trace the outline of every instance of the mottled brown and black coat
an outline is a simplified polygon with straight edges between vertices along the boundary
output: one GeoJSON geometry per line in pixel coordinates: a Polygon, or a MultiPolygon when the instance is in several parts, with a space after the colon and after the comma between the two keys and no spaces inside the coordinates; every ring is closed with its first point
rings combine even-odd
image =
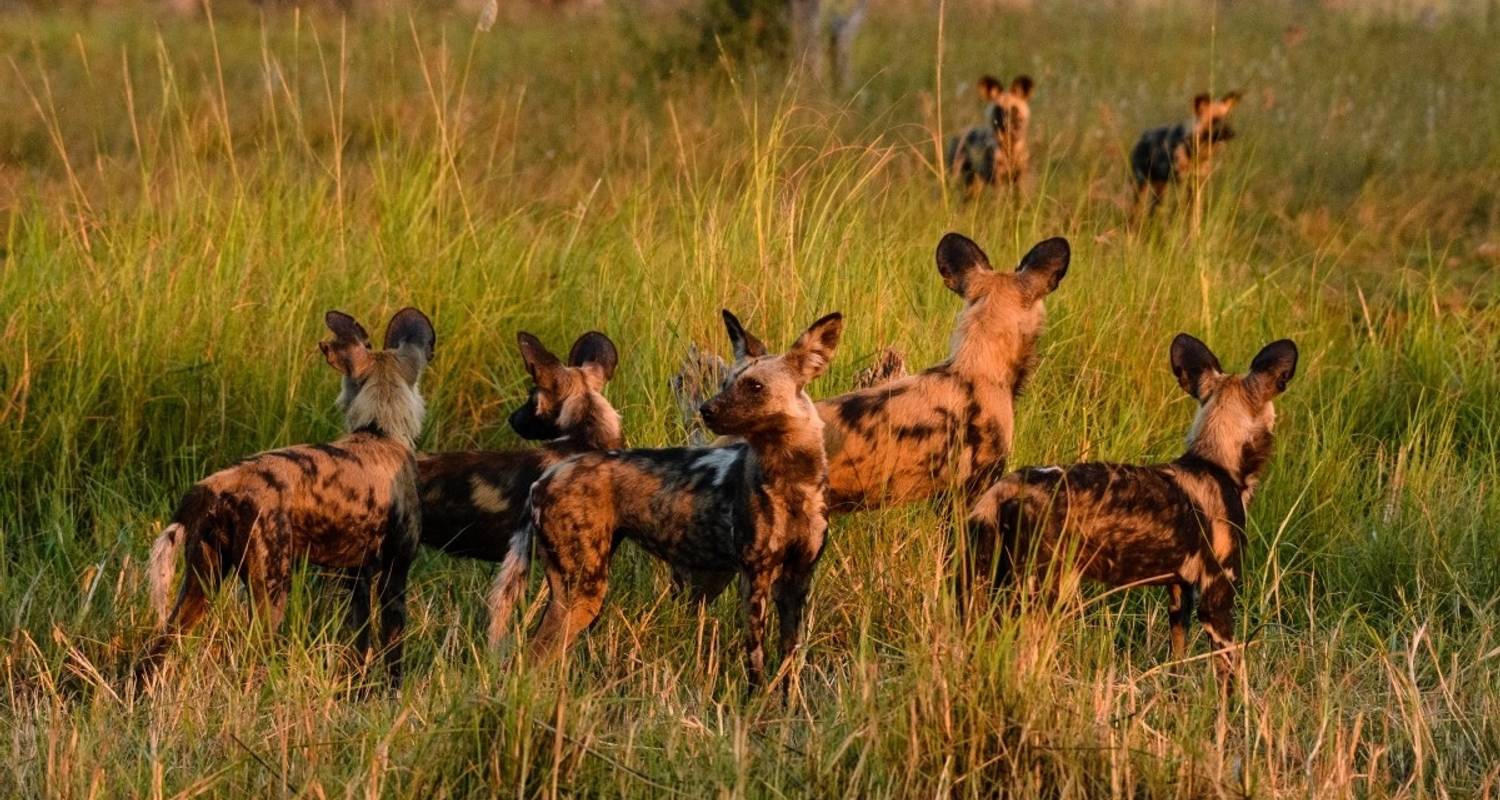
{"type": "Polygon", "coordinates": [[[1185,122],[1151,129],[1144,132],[1131,151],[1130,162],[1136,190],[1135,214],[1139,215],[1144,210],[1154,212],[1171,183],[1185,182],[1189,191],[1195,191],[1210,175],[1216,153],[1235,135],[1226,118],[1239,101],[1241,93],[1231,92],[1216,101],[1209,94],[1200,94],[1193,99],[1193,118],[1185,122]]]}
{"type": "Polygon", "coordinates": [[[1245,375],[1227,375],[1205,344],[1181,333],[1172,344],[1171,365],[1182,387],[1201,404],[1184,454],[1171,463],[1152,465],[1093,463],[1023,469],[1005,476],[981,498],[970,518],[967,565],[959,565],[961,595],[973,578],[979,585],[1009,580],[1022,566],[1055,582],[1070,572],[1116,587],[1162,585],[1170,589],[1173,656],[1184,653],[1187,627],[1196,601],[1198,618],[1224,657],[1218,662],[1227,677],[1233,664],[1233,612],[1248,506],[1271,450],[1275,411],[1272,401],[1294,376],[1298,352],[1292,342],[1282,339],[1263,348],[1245,375]]]}
{"type": "Polygon", "coordinates": [[[964,298],[947,360],[917,374],[819,401],[816,406],[824,422],[828,464],[828,502],[833,513],[882,507],[945,494],[976,495],[1002,474],[1012,446],[1014,403],[1034,365],[1037,343],[1045,327],[1044,297],[1056,289],[1069,267],[1070,247],[1064,238],[1047,239],[1030,249],[1014,272],[995,271],[978,245],[957,233],[948,233],[936,249],[937,268],[948,288],[964,298]]]}
{"type": "Polygon", "coordinates": [[[549,469],[531,490],[532,523],[512,546],[493,593],[492,640],[502,637],[525,583],[531,538],[542,557],[551,595],[531,647],[536,655],[561,652],[599,615],[605,594],[611,557],[619,540],[628,538],[675,567],[705,576],[703,582],[721,585],[738,575],[745,601],[747,673],[752,685],[763,681],[765,660],[763,640],[770,602],[777,604],[783,658],[797,646],[813,569],[822,551],[826,528],[822,423],[804,386],[827,368],[843,328],[842,316],[833,313],[813,324],[784,355],[773,356],[726,311],[724,317],[737,357],[720,393],[702,406],[702,417],[714,433],[739,437],[742,442],[720,447],[616,451],[575,456],[549,469]]]}
{"type": "Polygon", "coordinates": [[[152,594],[162,628],[136,670],[141,680],[150,676],[176,636],[195,626],[205,613],[211,592],[223,579],[236,575],[248,588],[253,612],[274,628],[281,621],[295,564],[302,560],[348,573],[354,585],[352,614],[363,651],[370,652],[371,597],[377,604],[386,665],[393,683],[400,683],[407,573],[420,539],[414,444],[423,424],[424,406],[417,384],[432,354],[435,338],[431,323],[419,310],[408,308],[397,313],[387,327],[384,350],[373,350],[363,326],[342,312],[329,311],[325,320],[334,337],[319,344],[327,362],[343,375],[339,405],[345,416],[348,434],[330,444],[303,445],[257,454],[201,480],[186,493],[170,523],[154,544],[151,559],[152,594]],[[174,599],[171,588],[179,555],[184,566],[174,599]]]}
{"type": "Polygon", "coordinates": [[[504,451],[471,451],[422,454],[417,458],[422,512],[422,543],[451,555],[501,562],[507,553],[512,536],[526,521],[525,505],[532,484],[553,464],[580,453],[624,447],[619,415],[601,392],[616,370],[618,358],[614,344],[603,333],[587,332],[575,342],[565,365],[534,336],[522,331],[518,336],[519,349],[533,384],[526,403],[510,415],[509,424],[521,438],[540,443],[534,448],[504,451]]]}

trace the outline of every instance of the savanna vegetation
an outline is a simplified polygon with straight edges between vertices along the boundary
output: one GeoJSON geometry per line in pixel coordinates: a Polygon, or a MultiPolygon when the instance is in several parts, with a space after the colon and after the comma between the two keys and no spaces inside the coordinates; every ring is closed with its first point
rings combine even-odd
{"type": "Polygon", "coordinates": [[[1384,10],[1295,3],[934,4],[875,2],[854,50],[853,84],[836,91],[754,55],[675,59],[701,31],[672,6],[551,11],[507,7],[490,33],[475,33],[473,14],[426,6],[369,13],[216,3],[213,17],[165,15],[130,3],[0,11],[0,549],[0,794],[16,796],[994,796],[1470,796],[1500,793],[1500,320],[1495,272],[1500,265],[1500,55],[1484,5],[1384,10]],[[557,349],[594,327],[620,344],[620,371],[608,389],[634,445],[681,443],[686,433],[667,384],[691,342],[727,351],[717,310],[727,306],[779,348],[823,312],[841,309],[849,320],[839,357],[813,394],[841,392],[885,344],[920,366],[943,358],[958,301],[937,278],[931,250],[947,229],[970,234],[1004,267],[1047,235],[1072,240],[1072,270],[1053,297],[1038,370],[1018,409],[1015,464],[1175,457],[1194,411],[1167,368],[1171,336],[1190,331],[1237,369],[1276,337],[1300,344],[1299,374],[1280,401],[1277,450],[1251,512],[1237,636],[1246,641],[1244,679],[1222,705],[1201,634],[1189,660],[1171,662],[1161,592],[1104,592],[964,626],[949,594],[952,510],[935,503],[836,518],[813,591],[807,644],[789,692],[746,696],[733,591],[701,615],[672,600],[666,572],[633,548],[620,555],[606,612],[566,665],[524,670],[484,649],[483,596],[495,568],[424,554],[413,571],[407,683],[398,693],[353,693],[339,600],[325,576],[306,574],[281,632],[249,630],[239,591],[226,588],[211,622],[174,654],[152,693],[129,686],[130,662],[153,625],[142,561],[181,492],[203,474],[259,449],[335,436],[337,380],[317,352],[323,310],[338,307],[375,324],[408,303],[428,311],[437,327],[437,354],[424,380],[428,449],[518,446],[504,419],[526,391],[514,333],[528,329],[557,349]],[[1171,206],[1142,229],[1128,227],[1128,149],[1141,129],[1187,117],[1194,93],[1242,89],[1236,138],[1196,206],[1171,206]],[[980,120],[972,82],[983,72],[1033,75],[1032,177],[1022,191],[965,201],[941,182],[940,138],[980,120]]]}

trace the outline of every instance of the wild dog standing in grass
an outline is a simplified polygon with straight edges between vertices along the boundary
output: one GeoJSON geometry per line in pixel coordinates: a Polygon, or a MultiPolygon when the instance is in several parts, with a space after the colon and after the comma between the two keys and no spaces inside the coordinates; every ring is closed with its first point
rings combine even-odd
{"type": "Polygon", "coordinates": [[[701,406],[701,414],[711,431],[743,440],[723,447],[617,451],[576,456],[551,467],[531,489],[532,524],[516,535],[492,596],[492,643],[501,640],[525,583],[532,536],[544,561],[551,597],[530,649],[538,656],[562,652],[601,612],[614,545],[626,537],[673,566],[703,574],[740,577],[746,620],[747,675],[752,685],[760,685],[764,674],[763,638],[770,601],[777,605],[783,659],[796,648],[813,571],[823,547],[826,525],[823,424],[804,386],[825,371],[837,346],[844,322],[837,312],[817,320],[784,355],[772,356],[727,310],[723,314],[736,357],[720,393],[701,406]]]}
{"type": "MultiPolygon", "coordinates": [[[[872,509],[939,496],[976,497],[1003,474],[1012,444],[1015,402],[1036,362],[1036,344],[1045,327],[1044,297],[1056,289],[1068,270],[1071,250],[1066,239],[1052,238],[1037,244],[1023,257],[1015,272],[995,271],[978,245],[957,232],[943,236],[936,250],[937,269],[948,287],[963,298],[947,360],[921,372],[817,402],[817,410],[823,421],[828,464],[827,503],[832,514],[872,509]]],[[[676,569],[672,579],[701,602],[713,599],[724,588],[723,576],[676,569]]]]}
{"type": "Polygon", "coordinates": [[[187,491],[172,521],[153,545],[150,561],[152,593],[161,628],[136,670],[137,680],[149,679],[176,636],[196,626],[206,611],[210,593],[229,575],[237,575],[248,587],[252,610],[274,629],[281,621],[295,562],[304,559],[319,566],[346,570],[354,579],[351,615],[358,632],[360,649],[370,655],[370,604],[373,591],[378,608],[385,661],[393,686],[400,683],[407,574],[420,538],[414,443],[421,430],[425,408],[418,390],[419,377],[434,353],[435,333],[426,315],[408,307],[390,319],[383,350],[372,350],[366,330],[349,315],[330,310],[324,319],[334,338],[319,343],[324,357],[343,377],[339,401],[349,433],[331,444],[305,445],[257,454],[206,478],[187,491]],[[172,577],[179,555],[186,564],[174,601],[171,597],[172,577]]]}
{"type": "Polygon", "coordinates": [[[510,427],[524,439],[541,442],[541,446],[525,450],[452,452],[418,455],[418,470],[422,508],[422,543],[452,555],[498,562],[505,557],[513,534],[526,523],[525,506],[530,488],[546,468],[573,454],[624,447],[620,416],[601,392],[616,370],[618,356],[615,346],[603,333],[588,332],[575,341],[565,365],[534,336],[523,331],[517,336],[522,357],[534,383],[526,403],[509,416],[510,427]]]}
{"type": "Polygon", "coordinates": [[[1143,133],[1131,152],[1130,161],[1136,189],[1134,215],[1139,217],[1149,197],[1148,214],[1155,211],[1170,184],[1187,180],[1189,191],[1195,191],[1209,177],[1216,152],[1235,135],[1226,118],[1240,99],[1240,92],[1230,92],[1216,102],[1209,94],[1200,94],[1193,99],[1193,120],[1152,129],[1143,133]]]}
{"type": "Polygon", "coordinates": [[[1035,363],[1037,342],[1045,326],[1044,297],[1056,289],[1070,265],[1070,247],[1064,238],[1047,239],[1030,249],[1014,272],[995,271],[978,245],[960,234],[948,233],[936,249],[937,268],[947,287],[964,298],[947,360],[916,374],[818,402],[818,410],[824,420],[829,464],[828,499],[831,511],[844,512],[909,502],[957,490],[965,496],[979,493],[1002,474],[1012,443],[1014,403],[1035,363]]]}
{"type": "Polygon", "coordinates": [[[1028,560],[1039,569],[1058,559],[1073,558],[1081,575],[1114,586],[1165,585],[1170,593],[1171,649],[1175,658],[1185,653],[1187,625],[1196,599],[1200,621],[1222,655],[1217,664],[1226,683],[1234,668],[1233,615],[1247,507],[1272,448],[1273,402],[1294,376],[1298,353],[1291,340],[1279,340],[1259,351],[1245,375],[1226,375],[1212,352],[1202,342],[1182,333],[1171,344],[1171,366],[1182,388],[1200,404],[1187,440],[1187,452],[1171,463],[1149,466],[1096,463],[1025,469],[1007,475],[982,497],[969,520],[969,564],[959,566],[961,596],[968,578],[1008,581],[1019,564],[1028,560]]]}
{"type": "Polygon", "coordinates": [[[1029,152],[1026,137],[1030,114],[1029,101],[1035,82],[1027,75],[1017,76],[1007,89],[993,76],[985,75],[979,81],[980,95],[989,103],[985,115],[985,123],[949,140],[945,158],[950,178],[957,181],[971,196],[983,186],[1003,183],[1013,185],[1023,179],[1029,164],[1029,152]]]}

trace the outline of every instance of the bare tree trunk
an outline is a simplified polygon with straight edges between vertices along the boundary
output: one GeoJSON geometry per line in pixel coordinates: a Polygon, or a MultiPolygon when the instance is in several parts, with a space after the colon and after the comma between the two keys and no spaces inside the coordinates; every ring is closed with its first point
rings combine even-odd
{"type": "Polygon", "coordinates": [[[854,41],[865,20],[868,0],[858,0],[847,12],[837,15],[831,20],[830,35],[832,53],[834,86],[836,91],[843,91],[853,84],[852,59],[854,41]]]}
{"type": "Polygon", "coordinates": [[[815,81],[824,82],[827,74],[827,53],[820,30],[822,0],[790,0],[790,11],[792,42],[792,55],[794,63],[800,65],[815,81]]]}

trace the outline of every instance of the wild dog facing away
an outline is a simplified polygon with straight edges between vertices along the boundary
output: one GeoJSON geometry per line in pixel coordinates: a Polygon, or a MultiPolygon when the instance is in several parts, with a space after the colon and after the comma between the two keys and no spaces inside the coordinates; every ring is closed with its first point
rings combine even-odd
{"type": "Polygon", "coordinates": [[[1029,100],[1034,87],[1034,80],[1026,75],[1017,76],[1008,88],[993,76],[985,75],[979,81],[980,94],[988,104],[985,114],[985,124],[976,126],[949,140],[945,155],[949,178],[958,182],[971,196],[985,185],[1017,184],[1024,178],[1029,165],[1029,151],[1027,137],[1030,115],[1029,100]]]}
{"type": "MultiPolygon", "coordinates": [[[[1012,445],[1014,403],[1036,362],[1036,346],[1046,324],[1043,298],[1057,288],[1070,266],[1070,246],[1065,238],[1051,238],[1032,247],[1014,272],[995,271],[978,245],[958,233],[944,235],[936,250],[936,266],[946,285],[965,300],[952,335],[950,358],[917,374],[897,377],[816,403],[823,422],[829,467],[828,501],[831,513],[873,509],[932,497],[958,489],[966,496],[977,495],[1002,475],[1012,445]]],[[[672,384],[680,405],[686,407],[695,399],[690,391],[710,384],[683,376],[702,371],[692,359],[672,384]]],[[[904,365],[892,365],[890,374],[904,373],[904,365]]]]}
{"type": "Polygon", "coordinates": [[[825,528],[823,423],[804,387],[825,371],[837,346],[844,322],[837,312],[819,319],[783,354],[775,357],[726,310],[723,314],[736,357],[721,391],[700,409],[706,423],[716,434],[736,436],[742,441],[721,447],[618,451],[578,455],[551,467],[531,489],[532,524],[516,535],[492,594],[491,642],[499,643],[526,583],[528,556],[534,538],[545,567],[551,598],[530,646],[534,656],[560,654],[597,618],[603,604],[612,554],[619,539],[630,539],[674,567],[700,574],[720,587],[738,575],[744,600],[747,674],[752,686],[763,682],[765,662],[763,639],[770,601],[778,607],[782,658],[789,657],[799,643],[803,613],[814,569],[824,546],[825,528]]]}
{"type": "Polygon", "coordinates": [[[1247,507],[1271,452],[1275,414],[1273,401],[1294,377],[1298,353],[1291,340],[1278,340],[1261,349],[1245,375],[1224,374],[1217,358],[1201,341],[1181,333],[1172,341],[1171,366],[1182,388],[1200,403],[1183,455],[1170,463],[1155,465],[1092,463],[1024,469],[1007,475],[982,497],[969,520],[968,565],[959,565],[960,608],[967,602],[968,584],[1006,583],[1023,565],[1041,571],[1056,561],[1094,580],[1114,586],[1165,585],[1170,593],[1171,650],[1175,658],[1185,653],[1187,625],[1196,600],[1199,619],[1222,656],[1216,663],[1226,684],[1234,672],[1233,615],[1247,507]]]}
{"type": "Polygon", "coordinates": [[[1209,94],[1200,94],[1193,99],[1193,120],[1151,129],[1144,132],[1132,150],[1130,160],[1136,191],[1133,215],[1139,218],[1143,212],[1154,213],[1170,184],[1186,181],[1189,191],[1196,191],[1211,173],[1215,155],[1235,134],[1226,119],[1240,99],[1240,92],[1229,92],[1216,102],[1209,94]]]}
{"type": "Polygon", "coordinates": [[[513,534],[526,523],[525,505],[531,486],[546,468],[573,454],[624,447],[620,416],[601,392],[616,370],[618,355],[614,345],[604,333],[588,332],[574,342],[566,364],[557,359],[533,334],[518,333],[519,349],[533,385],[526,403],[511,414],[508,423],[521,438],[542,443],[537,447],[523,450],[450,452],[419,455],[417,464],[422,510],[422,543],[452,555],[498,562],[505,557],[513,534]]]}
{"type": "Polygon", "coordinates": [[[412,307],[397,312],[387,326],[384,349],[372,350],[366,330],[349,315],[330,310],[324,319],[334,338],[319,343],[326,361],[343,376],[339,401],[348,433],[331,444],[301,445],[254,455],[197,483],[185,494],[171,522],[154,543],[150,559],[151,592],[161,628],[135,669],[138,683],[150,679],[176,637],[194,627],[206,613],[209,596],[226,576],[237,575],[249,590],[251,610],[275,629],[282,618],[295,562],[299,560],[346,571],[354,580],[351,613],[361,648],[369,658],[372,591],[377,605],[385,662],[392,685],[400,685],[407,574],[420,538],[414,443],[421,430],[425,409],[417,384],[432,355],[436,337],[428,317],[412,307]],[[174,600],[170,591],[178,558],[185,564],[174,600]]]}

